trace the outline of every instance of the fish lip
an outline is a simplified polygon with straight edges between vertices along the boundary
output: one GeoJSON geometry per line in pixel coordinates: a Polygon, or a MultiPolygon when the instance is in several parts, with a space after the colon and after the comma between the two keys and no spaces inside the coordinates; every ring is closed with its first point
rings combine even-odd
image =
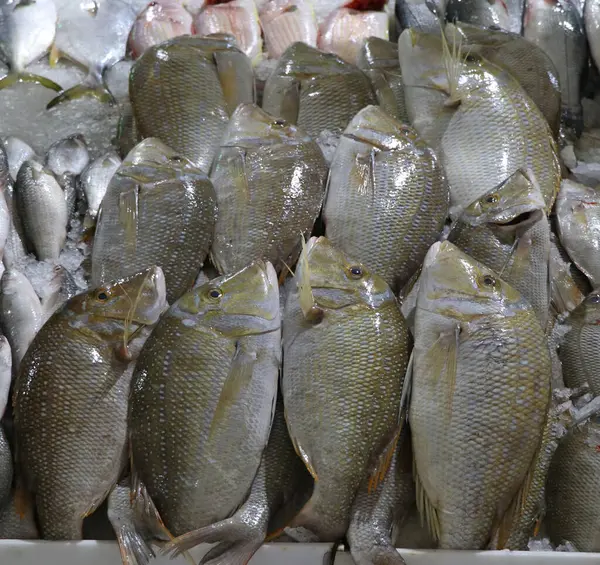
{"type": "Polygon", "coordinates": [[[502,232],[510,232],[514,231],[523,232],[539,222],[545,215],[543,211],[544,210],[536,209],[524,211],[513,217],[513,219],[505,222],[499,221],[489,222],[494,225],[494,227],[502,232]]]}

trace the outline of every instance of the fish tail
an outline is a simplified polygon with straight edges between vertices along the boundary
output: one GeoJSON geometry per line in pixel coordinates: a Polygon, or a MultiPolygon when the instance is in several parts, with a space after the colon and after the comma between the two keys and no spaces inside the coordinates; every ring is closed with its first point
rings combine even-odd
{"type": "Polygon", "coordinates": [[[57,106],[66,101],[73,100],[87,96],[93,96],[101,102],[114,105],[116,102],[113,96],[104,84],[96,85],[91,85],[85,82],[64,90],[59,88],[60,93],[47,104],[46,109],[48,110],[57,106]]]}
{"type": "Polygon", "coordinates": [[[153,550],[138,532],[131,526],[127,524],[122,524],[118,527],[115,527],[115,530],[123,565],[148,565],[151,560],[155,558],[155,554],[153,550]]]}
{"type": "Polygon", "coordinates": [[[347,519],[346,515],[337,515],[336,509],[341,506],[333,504],[331,498],[323,495],[327,488],[322,488],[320,481],[315,481],[312,495],[308,501],[300,511],[294,518],[290,524],[290,529],[299,528],[303,530],[303,534],[308,536],[306,541],[319,541],[319,536],[323,539],[332,539],[341,538],[345,533],[348,527],[347,519]],[[311,539],[311,534],[315,538],[311,539]]]}
{"type": "Polygon", "coordinates": [[[9,73],[0,80],[0,90],[11,86],[17,83],[26,82],[39,84],[44,87],[58,92],[64,91],[60,85],[48,78],[40,75],[23,72],[17,73],[9,73]]]}

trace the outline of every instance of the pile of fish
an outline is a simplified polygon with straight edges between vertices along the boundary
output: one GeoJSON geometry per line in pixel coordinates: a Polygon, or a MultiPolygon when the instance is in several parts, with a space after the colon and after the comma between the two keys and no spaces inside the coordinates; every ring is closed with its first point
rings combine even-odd
{"type": "Polygon", "coordinates": [[[600,88],[600,2],[457,0],[340,3],[335,0],[202,1],[190,0],[0,0],[0,57],[6,66],[0,92],[55,92],[39,112],[57,116],[87,99],[119,111],[119,126],[99,147],[77,129],[41,148],[34,117],[23,131],[0,125],[0,538],[80,540],[92,520],[111,524],[125,565],[144,565],[159,554],[186,555],[199,544],[213,544],[201,563],[224,565],[246,564],[265,541],[344,543],[358,565],[403,565],[398,547],[523,550],[539,546],[600,552],[600,260],[600,105],[593,97],[600,88]],[[58,64],[86,69],[82,83],[63,87],[47,72],[58,64]]]}

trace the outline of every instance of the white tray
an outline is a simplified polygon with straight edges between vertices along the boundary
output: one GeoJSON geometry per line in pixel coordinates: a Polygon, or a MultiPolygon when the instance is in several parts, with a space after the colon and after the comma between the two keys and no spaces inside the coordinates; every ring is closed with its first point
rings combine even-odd
{"type": "MultiPolygon", "coordinates": [[[[121,565],[120,555],[116,543],[88,541],[76,542],[56,542],[0,540],[0,565],[121,565]]],[[[400,550],[408,565],[593,565],[600,565],[600,553],[530,552],[484,551],[483,552],[400,550]]],[[[264,545],[250,561],[250,565],[323,565],[323,555],[330,549],[330,544],[288,544],[279,543],[264,545]]],[[[182,557],[172,561],[167,557],[160,557],[152,565],[190,565],[182,557]]],[[[338,553],[335,565],[353,565],[353,561],[348,554],[338,553]]],[[[193,556],[197,561],[208,546],[191,551],[193,556]]]]}

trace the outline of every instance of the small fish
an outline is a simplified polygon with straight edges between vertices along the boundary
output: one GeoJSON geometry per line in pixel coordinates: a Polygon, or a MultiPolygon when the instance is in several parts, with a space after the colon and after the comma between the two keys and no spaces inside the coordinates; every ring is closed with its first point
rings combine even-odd
{"type": "Polygon", "coordinates": [[[121,164],[121,159],[114,151],[110,151],[92,162],[82,171],[79,181],[81,187],[85,195],[87,203],[87,207],[86,216],[84,220],[84,227],[90,227],[94,225],[97,217],[100,206],[108,187],[109,183],[121,164]]]}
{"type": "Polygon", "coordinates": [[[0,324],[12,350],[13,372],[17,373],[22,359],[43,322],[43,310],[39,299],[27,277],[15,269],[7,269],[4,273],[1,280],[0,307],[0,324]]]}
{"type": "Polygon", "coordinates": [[[22,221],[25,234],[38,259],[43,260],[54,260],[58,258],[66,239],[66,229],[68,221],[68,213],[67,204],[63,190],[51,172],[36,161],[31,160],[25,162],[20,169],[16,181],[16,199],[17,209],[22,221]]]}
{"type": "Polygon", "coordinates": [[[13,181],[16,180],[17,174],[23,163],[28,160],[33,160],[37,157],[35,151],[24,141],[14,136],[10,136],[5,138],[3,143],[6,153],[8,161],[10,175],[13,181]]]}
{"type": "Polygon", "coordinates": [[[194,28],[199,36],[208,36],[212,34],[229,34],[235,38],[237,45],[255,66],[262,58],[262,40],[258,12],[254,0],[218,0],[207,2],[194,19],[194,28]]]}
{"type": "Polygon", "coordinates": [[[80,292],[79,288],[73,277],[66,268],[61,265],[56,265],[53,270],[53,275],[48,283],[48,287],[45,294],[42,298],[41,302],[44,313],[44,323],[48,319],[71,298],[80,292]]]}
{"type": "Polygon", "coordinates": [[[129,48],[132,52],[133,58],[137,59],[149,48],[170,39],[183,35],[192,35],[194,30],[192,16],[178,0],[153,0],[148,5],[138,16],[132,28],[129,38],[129,48]]]}
{"type": "Polygon", "coordinates": [[[132,363],[149,332],[149,326],[155,324],[166,306],[164,277],[160,268],[154,267],[126,279],[122,279],[73,297],[46,322],[32,343],[24,359],[15,385],[14,402],[14,419],[17,449],[17,464],[25,485],[34,497],[38,521],[43,538],[53,540],[81,540],[83,519],[92,513],[104,500],[118,480],[126,461],[128,399],[132,372],[132,363]]]}
{"type": "Polygon", "coordinates": [[[265,45],[269,58],[278,59],[290,45],[296,42],[302,42],[315,48],[317,44],[317,26],[314,11],[310,0],[269,0],[261,6],[259,17],[265,40],[265,45]]]}
{"type": "Polygon", "coordinates": [[[90,159],[87,144],[81,134],[72,135],[53,144],[48,150],[46,156],[45,166],[58,177],[65,173],[69,173],[75,175],[79,175],[88,164],[90,159]]]}
{"type": "Polygon", "coordinates": [[[4,199],[8,208],[9,216],[9,231],[5,242],[2,260],[4,264],[7,268],[19,263],[26,257],[27,253],[25,242],[25,237],[22,222],[15,199],[15,190],[14,183],[10,180],[5,186],[3,192],[4,199]]]}

